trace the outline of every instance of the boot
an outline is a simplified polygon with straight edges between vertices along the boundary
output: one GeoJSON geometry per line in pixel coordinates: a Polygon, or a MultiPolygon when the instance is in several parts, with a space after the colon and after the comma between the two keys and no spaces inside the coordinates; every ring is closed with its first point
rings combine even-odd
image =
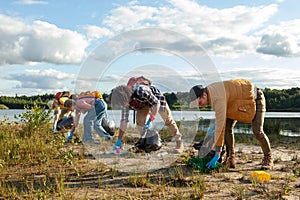
{"type": "Polygon", "coordinates": [[[224,163],[223,163],[224,165],[229,167],[230,168],[235,168],[236,163],[235,160],[235,154],[234,145],[235,141],[234,136],[233,129],[236,123],[236,120],[226,119],[225,138],[224,136],[226,152],[226,159],[224,163]]]}
{"type": "Polygon", "coordinates": [[[271,156],[264,156],[262,163],[261,169],[264,170],[274,169],[273,168],[274,165],[273,160],[271,156]]]}
{"type": "Polygon", "coordinates": [[[235,156],[236,155],[232,154],[228,156],[227,156],[225,161],[224,161],[223,165],[228,166],[230,168],[235,168],[236,163],[235,160],[235,156]]]}
{"type": "Polygon", "coordinates": [[[178,153],[182,153],[184,149],[183,143],[182,140],[177,140],[176,143],[175,152],[178,153]]]}

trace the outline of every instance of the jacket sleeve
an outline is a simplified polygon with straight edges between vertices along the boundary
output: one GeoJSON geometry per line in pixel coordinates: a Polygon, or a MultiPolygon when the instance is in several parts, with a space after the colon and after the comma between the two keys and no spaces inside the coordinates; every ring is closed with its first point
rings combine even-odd
{"type": "Polygon", "coordinates": [[[227,111],[226,103],[226,99],[224,98],[218,98],[214,100],[213,105],[213,109],[215,112],[216,123],[215,134],[215,146],[218,147],[222,147],[224,143],[224,139],[226,120],[226,109],[227,111]]]}

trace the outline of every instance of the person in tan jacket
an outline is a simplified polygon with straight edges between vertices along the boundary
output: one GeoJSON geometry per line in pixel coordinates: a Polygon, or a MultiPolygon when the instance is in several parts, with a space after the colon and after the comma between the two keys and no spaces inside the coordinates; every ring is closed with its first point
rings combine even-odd
{"type": "Polygon", "coordinates": [[[258,141],[262,149],[264,156],[261,168],[264,169],[271,169],[273,166],[273,162],[269,140],[263,129],[264,120],[266,109],[265,98],[261,89],[257,88],[254,84],[247,80],[241,79],[231,80],[213,83],[204,88],[200,85],[196,85],[190,89],[190,107],[205,107],[209,104],[215,112],[216,121],[215,134],[215,146],[216,154],[207,165],[208,168],[215,168],[216,163],[220,156],[221,149],[225,140],[226,156],[225,164],[232,168],[235,168],[235,163],[234,140],[233,129],[237,121],[248,123],[252,123],[252,130],[255,137],[258,141]]]}

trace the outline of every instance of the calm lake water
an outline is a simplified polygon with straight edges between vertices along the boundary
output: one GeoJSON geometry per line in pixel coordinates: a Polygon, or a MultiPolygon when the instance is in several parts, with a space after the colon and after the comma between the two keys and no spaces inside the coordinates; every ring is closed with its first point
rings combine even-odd
{"type": "MultiPolygon", "coordinates": [[[[290,136],[300,137],[300,112],[266,112],[266,121],[271,120],[281,125],[282,129],[280,134],[290,136]]],[[[206,119],[209,121],[214,119],[214,111],[172,111],[172,114],[175,121],[191,121],[195,120],[196,122],[200,118],[206,119]]],[[[19,121],[19,119],[17,119],[13,116],[17,116],[25,110],[15,110],[9,109],[11,110],[0,110],[0,120],[19,121]]],[[[118,126],[120,119],[121,114],[119,110],[108,110],[108,115],[111,120],[115,121],[117,126],[118,126]]],[[[242,126],[237,126],[235,132],[251,133],[251,130],[247,124],[242,126]]],[[[154,122],[159,126],[163,126],[162,120],[159,116],[154,122]]],[[[129,125],[134,126],[133,119],[133,111],[131,111],[129,121],[130,119],[129,125]]],[[[197,127],[200,129],[206,129],[209,124],[204,124],[197,127]]],[[[82,124],[83,118],[82,116],[80,121],[82,124]]]]}

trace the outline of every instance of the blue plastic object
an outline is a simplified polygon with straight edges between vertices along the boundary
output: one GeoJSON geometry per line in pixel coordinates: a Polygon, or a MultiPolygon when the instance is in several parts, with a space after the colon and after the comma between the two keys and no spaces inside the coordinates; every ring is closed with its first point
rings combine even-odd
{"type": "Polygon", "coordinates": [[[217,161],[219,160],[220,156],[219,154],[215,154],[213,158],[212,157],[211,161],[209,161],[206,165],[207,168],[212,169],[216,168],[217,166],[217,161]]]}
{"type": "Polygon", "coordinates": [[[72,138],[74,133],[73,131],[70,131],[67,138],[67,142],[71,141],[72,138]]]}
{"type": "Polygon", "coordinates": [[[114,145],[114,149],[115,151],[116,147],[120,147],[121,149],[122,145],[122,141],[119,137],[118,139],[114,145]]]}

